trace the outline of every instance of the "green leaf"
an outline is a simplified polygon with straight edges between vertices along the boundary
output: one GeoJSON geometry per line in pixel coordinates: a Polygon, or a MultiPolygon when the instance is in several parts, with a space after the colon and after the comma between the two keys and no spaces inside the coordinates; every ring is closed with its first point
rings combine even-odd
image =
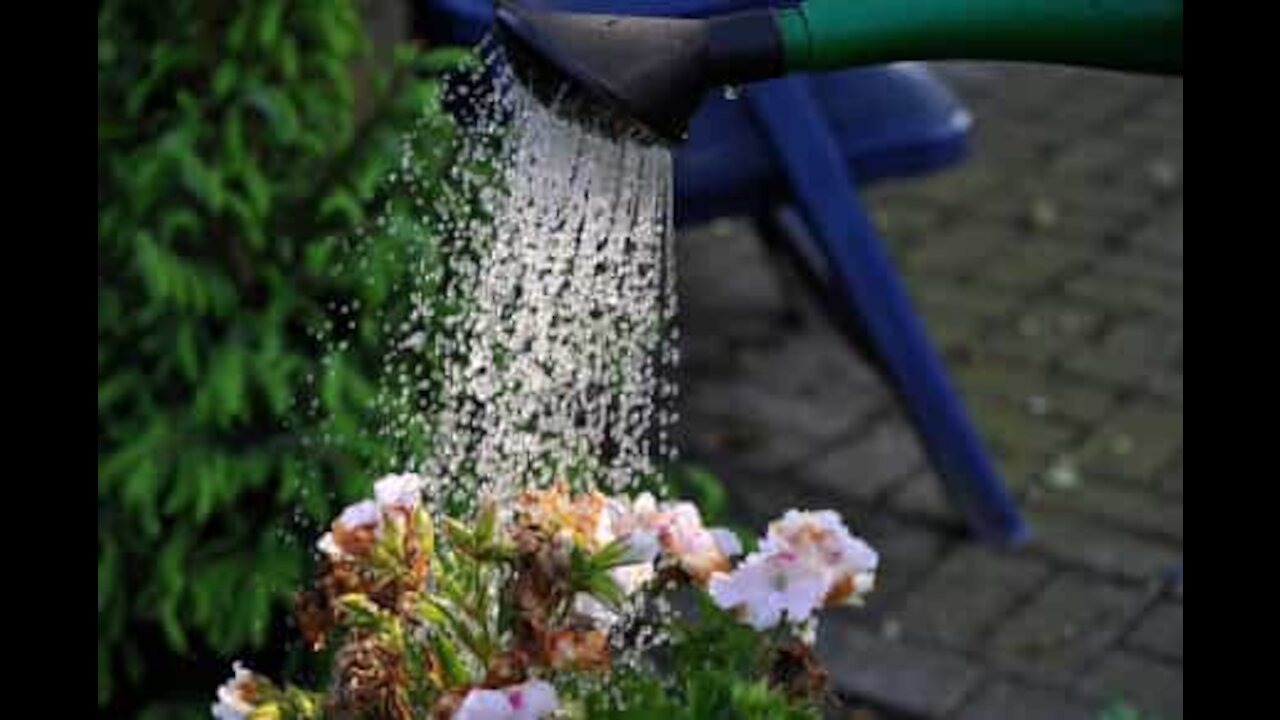
{"type": "Polygon", "coordinates": [[[444,681],[449,688],[462,686],[471,681],[470,673],[459,654],[456,646],[448,639],[437,633],[431,633],[428,637],[434,655],[439,662],[444,681]]]}
{"type": "Polygon", "coordinates": [[[177,157],[182,185],[198,200],[212,211],[217,212],[223,207],[225,196],[221,174],[217,169],[208,165],[200,158],[190,152],[182,152],[177,157]]]}
{"type": "Polygon", "coordinates": [[[444,47],[430,50],[424,53],[405,53],[400,56],[402,61],[410,63],[416,71],[430,75],[438,75],[448,72],[468,68],[473,68],[479,66],[479,60],[471,50],[459,47],[444,47]]]}
{"type": "Polygon", "coordinates": [[[229,95],[237,80],[237,67],[233,62],[225,61],[218,65],[214,73],[211,83],[211,88],[215,96],[220,99],[223,99],[229,95]]]}
{"type": "Polygon", "coordinates": [[[259,0],[259,8],[262,13],[258,27],[258,39],[261,46],[268,49],[275,45],[279,38],[284,9],[283,3],[279,0],[259,0]]]}
{"type": "Polygon", "coordinates": [[[300,123],[296,109],[292,101],[285,94],[274,88],[259,85],[249,92],[245,102],[252,108],[257,110],[270,127],[277,142],[287,144],[296,139],[299,133],[300,123]]]}
{"type": "Polygon", "coordinates": [[[357,226],[364,220],[364,213],[361,204],[354,194],[344,189],[338,189],[323,200],[319,208],[321,217],[327,219],[336,220],[348,226],[357,226]]]}

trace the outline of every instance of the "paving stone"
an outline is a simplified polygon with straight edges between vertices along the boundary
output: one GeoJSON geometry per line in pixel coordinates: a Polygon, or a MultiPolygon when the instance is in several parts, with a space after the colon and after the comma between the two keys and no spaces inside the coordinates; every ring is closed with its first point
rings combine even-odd
{"type": "Polygon", "coordinates": [[[1029,493],[1026,497],[1027,507],[1038,510],[1072,513],[1087,516],[1140,535],[1152,535],[1170,542],[1182,543],[1184,531],[1184,510],[1181,502],[1161,497],[1152,492],[1108,485],[1104,482],[1091,481],[1086,474],[1078,486],[1062,490],[1044,489],[1029,493]]]}
{"type": "Polygon", "coordinates": [[[951,365],[967,363],[974,353],[977,339],[983,334],[981,321],[953,314],[940,307],[932,307],[922,313],[928,331],[928,335],[938,352],[942,354],[946,362],[951,365]]]}
{"type": "Polygon", "coordinates": [[[1016,295],[976,286],[967,285],[947,280],[913,284],[910,288],[915,300],[928,314],[929,308],[941,306],[951,313],[967,315],[977,320],[989,320],[993,318],[1006,317],[1021,303],[1016,295]]]}
{"type": "Polygon", "coordinates": [[[1182,560],[1179,547],[1172,544],[1143,538],[1087,519],[1034,511],[1024,513],[1032,529],[1033,534],[1029,547],[1066,563],[1101,574],[1119,576],[1133,580],[1154,581],[1163,577],[1182,560]]]}
{"type": "MultiPolygon", "coordinates": [[[[1126,143],[1118,140],[1102,140],[1095,142],[1087,143],[1072,143],[1050,161],[1047,171],[1073,182],[1088,182],[1100,180],[1125,159],[1130,149],[1126,143]]],[[[1097,116],[1103,114],[1097,105],[1090,104],[1087,111],[1090,115],[1097,116]]]]}
{"type": "Polygon", "coordinates": [[[1095,334],[1103,325],[1104,313],[1095,308],[1082,305],[1056,293],[1051,296],[1035,301],[1022,313],[1018,315],[1006,329],[1033,344],[1057,350],[1081,343],[1085,339],[1095,334]]]}
{"type": "Polygon", "coordinates": [[[1063,693],[1059,690],[1040,688],[1003,681],[996,681],[986,686],[969,701],[955,717],[960,720],[1098,720],[1098,713],[1095,705],[1063,693]]]}
{"type": "Polygon", "coordinates": [[[962,524],[961,518],[956,514],[944,492],[941,482],[931,470],[917,476],[904,483],[890,500],[890,505],[899,512],[914,516],[922,516],[936,522],[954,526],[962,524]]]}
{"type": "Polygon", "coordinates": [[[796,340],[749,363],[749,369],[733,379],[704,380],[691,384],[682,400],[682,413],[690,429],[688,449],[698,457],[732,456],[736,464],[770,472],[810,457],[837,438],[882,409],[887,401],[886,389],[869,381],[871,371],[853,366],[855,358],[834,356],[832,350],[848,352],[838,346],[821,347],[814,341],[796,340]]]}
{"type": "Polygon", "coordinates": [[[952,711],[981,679],[982,673],[979,667],[961,655],[920,648],[890,640],[849,623],[825,622],[818,641],[818,652],[829,672],[836,688],[843,693],[872,700],[900,711],[928,717],[940,717],[952,711]]]}
{"type": "Polygon", "coordinates": [[[1007,250],[1017,239],[1009,228],[994,224],[968,223],[945,234],[937,234],[921,243],[907,255],[902,267],[909,276],[943,275],[952,278],[961,278],[969,276],[994,257],[1007,250]]]}
{"type": "Polygon", "coordinates": [[[896,413],[887,416],[825,453],[799,467],[793,475],[800,481],[863,500],[871,500],[896,484],[904,481],[911,473],[921,471],[927,462],[919,439],[906,419],[896,413]]]}
{"type": "Polygon", "coordinates": [[[1024,401],[1028,398],[1045,394],[1049,388],[1051,382],[1047,376],[1047,369],[1027,363],[994,358],[980,360],[960,368],[954,373],[955,381],[965,393],[972,392],[1010,400],[1015,403],[1024,401]]]}
{"type": "Polygon", "coordinates": [[[1167,370],[1158,370],[1150,375],[1147,382],[1147,389],[1158,398],[1181,406],[1184,400],[1184,378],[1181,371],[1167,370]]]}
{"type": "MultiPolygon", "coordinates": [[[[1005,400],[1011,408],[1015,408],[1033,420],[1043,418],[1053,421],[1064,421],[1075,427],[1091,425],[1106,417],[1114,406],[1116,394],[1092,386],[1077,379],[1056,376],[1047,369],[1023,358],[982,358],[958,367],[954,372],[957,383],[966,395],[989,396],[1005,400]]],[[[1029,345],[1038,345],[1034,340],[1019,341],[1029,345]]]]}
{"type": "Polygon", "coordinates": [[[989,402],[978,397],[968,405],[983,438],[997,448],[1008,448],[1026,452],[1050,454],[1058,452],[1075,440],[1077,433],[1075,429],[1044,417],[1037,417],[1023,409],[1012,408],[1002,402],[989,402]]]}
{"type": "Polygon", "coordinates": [[[776,272],[771,266],[767,252],[755,229],[750,223],[735,218],[714,221],[681,233],[677,248],[679,268],[678,280],[683,288],[684,320],[710,314],[721,322],[728,318],[757,316],[762,313],[775,313],[783,310],[783,297],[776,272]],[[725,267],[732,267],[734,272],[725,272],[725,267]]]}
{"type": "Polygon", "coordinates": [[[1043,588],[1033,601],[1012,615],[993,634],[987,647],[988,654],[994,664],[1010,672],[1024,674],[1055,683],[1067,682],[1089,662],[1106,650],[1122,633],[1146,602],[1147,593],[1139,589],[1101,581],[1084,575],[1069,573],[1060,576],[1043,588]]]}
{"type": "Polygon", "coordinates": [[[1010,252],[1002,254],[984,265],[979,274],[980,283],[999,288],[1007,288],[1013,292],[1035,290],[1043,287],[1061,276],[1085,265],[1090,259],[1090,251],[1049,242],[1033,242],[1023,244],[1010,252]]]}
{"type": "Polygon", "coordinates": [[[1080,302],[1120,315],[1139,313],[1162,319],[1170,323],[1183,322],[1184,310],[1182,295],[1161,284],[1141,281],[1118,274],[1101,271],[1077,277],[1066,282],[1065,289],[1068,296],[1080,302]]]}
{"type": "Polygon", "coordinates": [[[1163,214],[1137,230],[1131,237],[1132,244],[1143,253],[1148,253],[1172,262],[1182,262],[1184,257],[1184,222],[1181,211],[1163,214]]]}
{"type": "Polygon", "coordinates": [[[887,206],[883,203],[876,203],[872,205],[877,226],[880,232],[891,239],[891,246],[902,246],[914,239],[925,239],[938,237],[940,228],[945,224],[945,211],[938,207],[919,203],[909,205],[894,203],[887,206]]]}
{"type": "Polygon", "coordinates": [[[948,557],[905,602],[899,618],[907,637],[917,637],[954,647],[959,650],[969,650],[1019,602],[1042,584],[1049,574],[1049,569],[1044,563],[1031,558],[1014,556],[968,545],[948,557]]]}
{"type": "Polygon", "coordinates": [[[1098,271],[1107,275],[1130,278],[1162,288],[1175,294],[1181,295],[1185,274],[1183,264],[1179,262],[1172,262],[1153,257],[1149,253],[1131,252],[1105,258],[1097,264],[1098,271]]]}
{"type": "Polygon", "coordinates": [[[1099,344],[1063,355],[1058,360],[1058,365],[1069,375],[1081,377],[1109,387],[1128,388],[1141,385],[1156,368],[1167,367],[1181,352],[1181,329],[1165,324],[1154,324],[1133,320],[1129,320],[1109,331],[1099,344]]]}
{"type": "Polygon", "coordinates": [[[1169,495],[1180,499],[1183,497],[1184,475],[1184,469],[1181,457],[1169,467],[1159,472],[1157,476],[1157,485],[1161,491],[1169,495]]]}
{"type": "Polygon", "coordinates": [[[916,523],[909,523],[882,512],[871,512],[850,528],[877,549],[880,558],[875,591],[868,597],[866,606],[848,612],[848,617],[860,624],[891,635],[903,626],[899,613],[902,599],[930,573],[956,542],[954,535],[931,529],[916,523]]]}
{"type": "Polygon", "coordinates": [[[1184,716],[1184,673],[1181,667],[1160,662],[1125,652],[1118,652],[1107,655],[1083,680],[1082,687],[1086,692],[1107,701],[1120,701],[1137,708],[1144,718],[1150,717],[1162,720],[1181,720],[1184,716]]]}
{"type": "Polygon", "coordinates": [[[1165,601],[1161,603],[1147,614],[1142,621],[1126,640],[1127,646],[1160,656],[1170,661],[1181,662],[1184,656],[1184,605],[1180,602],[1165,601]]]}
{"type": "Polygon", "coordinates": [[[1106,421],[1083,445],[1075,454],[1082,467],[1097,474],[1143,483],[1150,483],[1158,472],[1169,465],[1181,447],[1184,433],[1182,412],[1171,408],[1147,403],[1137,403],[1129,406],[1106,421]]]}

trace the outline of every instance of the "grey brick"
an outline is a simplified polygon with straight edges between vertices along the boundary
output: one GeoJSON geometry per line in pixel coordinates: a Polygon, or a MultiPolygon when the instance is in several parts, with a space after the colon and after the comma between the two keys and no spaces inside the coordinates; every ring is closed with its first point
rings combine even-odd
{"type": "Polygon", "coordinates": [[[1184,433],[1182,412],[1171,408],[1145,403],[1128,406],[1108,420],[1086,441],[1080,450],[1075,453],[1082,467],[1092,472],[1141,483],[1150,483],[1160,470],[1168,466],[1182,446],[1184,433]]]}
{"type": "Polygon", "coordinates": [[[960,720],[1097,720],[1098,714],[1095,705],[1077,699],[1058,690],[1040,688],[998,680],[985,687],[972,698],[955,717],[960,720]]]}
{"type": "Polygon", "coordinates": [[[956,278],[969,276],[991,259],[1005,252],[1017,239],[1010,229],[997,224],[977,223],[967,223],[945,233],[936,233],[922,242],[906,255],[903,267],[910,277],[935,275],[956,278]]]}
{"type": "Polygon", "coordinates": [[[826,453],[804,464],[793,473],[798,480],[824,488],[838,494],[845,494],[860,499],[869,500],[881,494],[895,483],[905,480],[910,473],[922,469],[926,461],[918,438],[906,420],[895,414],[887,417],[826,453]]]}
{"type": "Polygon", "coordinates": [[[1023,339],[1027,344],[1048,349],[1056,354],[1080,344],[1099,330],[1104,320],[1104,313],[1096,308],[1090,308],[1055,294],[1036,302],[1019,315],[1014,321],[999,329],[1012,337],[1023,339]]]}
{"type": "Polygon", "coordinates": [[[884,623],[902,625],[897,616],[902,598],[926,576],[930,573],[954,542],[948,535],[913,523],[903,522],[884,513],[873,513],[862,522],[850,526],[852,531],[864,537],[876,550],[880,557],[875,590],[870,594],[864,607],[850,614],[856,622],[883,627],[884,623]]]}
{"type": "Polygon", "coordinates": [[[935,521],[951,525],[959,525],[962,521],[952,508],[943,490],[941,481],[930,471],[921,474],[908,481],[891,497],[890,504],[895,510],[910,515],[923,516],[935,521]]]}
{"type": "Polygon", "coordinates": [[[1028,494],[1028,506],[1036,509],[1080,514],[1107,522],[1122,529],[1141,534],[1154,535],[1171,542],[1182,543],[1184,531],[1184,513],[1182,503],[1162,498],[1149,491],[1143,491],[1111,486],[1104,483],[1091,481],[1086,474],[1079,487],[1063,490],[1049,489],[1028,494]]]}
{"type": "Polygon", "coordinates": [[[1181,561],[1181,549],[1171,544],[1147,539],[1082,518],[1030,511],[1025,513],[1034,533],[1029,548],[1066,562],[1097,573],[1149,581],[1164,577],[1166,573],[1181,561]]]}
{"type": "Polygon", "coordinates": [[[1042,562],[1029,558],[1012,556],[977,547],[965,547],[948,557],[904,603],[900,619],[906,634],[966,650],[971,649],[978,640],[1024,597],[1038,587],[1050,573],[1042,562]]]}
{"type": "Polygon", "coordinates": [[[1182,372],[1173,370],[1158,370],[1148,378],[1147,387],[1152,394],[1161,399],[1171,402],[1180,406],[1184,400],[1184,380],[1182,372]]]}
{"type": "Polygon", "coordinates": [[[1184,307],[1182,293],[1160,284],[1141,281],[1112,273],[1096,272],[1068,281],[1065,286],[1067,294],[1077,301],[1118,314],[1139,313],[1174,323],[1182,323],[1184,307]]]}
{"type": "Polygon", "coordinates": [[[856,366],[857,362],[842,346],[822,345],[816,340],[790,341],[774,352],[764,352],[742,373],[730,379],[700,381],[690,387],[682,399],[682,411],[689,426],[689,451],[700,457],[733,456],[734,463],[764,471],[772,471],[806,459],[857,424],[879,411],[887,400],[885,387],[871,382],[870,370],[856,366]],[[832,352],[846,352],[842,358],[832,352]]]}
{"type": "Polygon", "coordinates": [[[947,280],[931,280],[911,282],[909,289],[914,299],[928,313],[930,308],[937,307],[945,308],[947,312],[966,315],[977,320],[987,320],[1000,317],[1007,317],[1021,302],[1018,296],[990,288],[973,285],[967,285],[947,280]]]}
{"type": "Polygon", "coordinates": [[[993,663],[1011,672],[1029,674],[1046,681],[1067,682],[1090,661],[1102,653],[1124,630],[1146,601],[1146,594],[1139,589],[1103,582],[1080,574],[1066,574],[1059,577],[1042,590],[1035,600],[1013,615],[992,635],[987,651],[993,663]]]}
{"type": "MultiPolygon", "coordinates": [[[[1053,377],[1046,368],[1024,360],[996,358],[980,359],[956,370],[957,381],[963,392],[1002,398],[1027,413],[1028,417],[1062,420],[1078,425],[1092,423],[1102,419],[1114,405],[1114,394],[1080,381],[1068,378],[1053,377]]],[[[1035,346],[1036,340],[1020,340],[1027,345],[1035,346]]]]}
{"type": "Polygon", "coordinates": [[[1090,255],[1087,250],[1050,242],[1027,242],[1010,251],[993,258],[980,270],[980,278],[984,285],[988,284],[1015,292],[1040,288],[1057,278],[1082,266],[1089,260],[1090,255]]]}
{"type": "Polygon", "coordinates": [[[846,623],[832,621],[825,623],[818,642],[818,651],[837,689],[844,693],[869,699],[897,710],[929,717],[942,716],[954,709],[981,677],[981,669],[962,656],[924,649],[893,641],[846,623]]]}
{"type": "Polygon", "coordinates": [[[1179,720],[1184,717],[1183,705],[1184,693],[1183,687],[1184,675],[1182,668],[1123,652],[1116,652],[1108,655],[1083,679],[1082,688],[1089,694],[1108,701],[1123,701],[1137,708],[1146,717],[1158,718],[1162,720],[1179,720]]]}
{"type": "Polygon", "coordinates": [[[1167,468],[1157,473],[1157,485],[1161,491],[1171,496],[1181,499],[1184,493],[1184,468],[1180,457],[1176,462],[1167,468]]]}
{"type": "Polygon", "coordinates": [[[1034,453],[1055,453],[1066,447],[1073,441],[1077,434],[1074,429],[1044,417],[1036,417],[1025,411],[1009,407],[1003,403],[987,402],[980,399],[970,404],[970,410],[982,436],[995,447],[1034,453]]]}
{"type": "Polygon", "coordinates": [[[1181,663],[1184,656],[1184,608],[1182,603],[1165,601],[1148,613],[1126,641],[1129,646],[1181,663]]]}
{"type": "Polygon", "coordinates": [[[878,202],[872,201],[872,207],[877,227],[884,236],[890,239],[891,246],[895,248],[906,246],[907,242],[920,238],[931,238],[939,236],[945,213],[941,208],[925,204],[914,203],[908,204],[882,201],[878,202]]]}
{"type": "Polygon", "coordinates": [[[965,393],[974,392],[1010,400],[1014,402],[1023,402],[1029,397],[1046,394],[1050,384],[1045,368],[1022,362],[1013,362],[996,358],[990,360],[985,359],[959,369],[955,374],[956,382],[965,393]]]}

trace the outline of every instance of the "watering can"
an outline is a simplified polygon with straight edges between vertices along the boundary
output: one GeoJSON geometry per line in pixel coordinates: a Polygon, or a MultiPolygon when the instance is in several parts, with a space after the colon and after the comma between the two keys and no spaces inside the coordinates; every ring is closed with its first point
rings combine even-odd
{"type": "Polygon", "coordinates": [[[791,7],[747,10],[695,18],[604,14],[540,8],[514,0],[497,0],[496,21],[518,74],[535,92],[554,99],[557,109],[572,114],[595,114],[606,108],[656,139],[674,142],[684,139],[688,123],[709,88],[759,81],[796,72],[829,70],[901,60],[964,59],[1050,62],[1138,72],[1180,74],[1182,70],[1182,0],[807,0],[791,7]],[[565,101],[565,85],[571,89],[580,102],[565,101]]]}
{"type": "Polygon", "coordinates": [[[842,326],[850,327],[903,400],[949,497],[976,535],[1001,545],[1022,543],[1029,534],[910,303],[865,208],[857,201],[856,185],[937,170],[964,156],[969,113],[925,68],[899,62],[838,72],[799,73],[753,86],[738,103],[714,96],[701,103],[706,89],[823,65],[822,62],[875,63],[910,58],[1038,59],[1159,72],[1181,72],[1181,5],[1135,0],[1117,11],[1104,1],[1061,0],[1054,8],[1035,8],[1023,0],[812,0],[803,6],[773,7],[779,0],[531,0],[538,8],[486,0],[427,0],[425,36],[438,43],[472,43],[498,27],[517,61],[517,70],[537,91],[578,80],[582,103],[563,103],[556,109],[595,112],[600,105],[625,112],[652,100],[636,125],[658,140],[681,140],[686,117],[697,107],[690,141],[676,155],[677,219],[687,224],[726,214],[758,214],[783,202],[779,240],[822,272],[817,280],[842,326]],[[867,40],[842,60],[815,58],[810,40],[795,60],[785,54],[781,18],[803,26],[820,20],[815,1],[881,15],[862,30],[880,38],[867,40]],[[601,42],[616,25],[637,23],[615,43],[601,42]],[[610,81],[624,92],[610,98],[610,81]],[[1040,45],[1038,37],[1062,33],[1040,45]]]}

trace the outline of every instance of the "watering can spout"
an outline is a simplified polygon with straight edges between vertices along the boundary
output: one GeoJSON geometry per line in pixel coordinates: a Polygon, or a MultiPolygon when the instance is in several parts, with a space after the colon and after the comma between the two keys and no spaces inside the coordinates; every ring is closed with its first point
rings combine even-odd
{"type": "Polygon", "coordinates": [[[708,89],[718,85],[734,84],[781,75],[784,71],[780,36],[771,11],[751,11],[705,19],[647,17],[565,12],[532,8],[509,0],[499,0],[495,20],[517,75],[532,91],[555,110],[580,119],[606,111],[612,120],[631,120],[633,134],[669,142],[682,141],[689,121],[708,89]]]}

